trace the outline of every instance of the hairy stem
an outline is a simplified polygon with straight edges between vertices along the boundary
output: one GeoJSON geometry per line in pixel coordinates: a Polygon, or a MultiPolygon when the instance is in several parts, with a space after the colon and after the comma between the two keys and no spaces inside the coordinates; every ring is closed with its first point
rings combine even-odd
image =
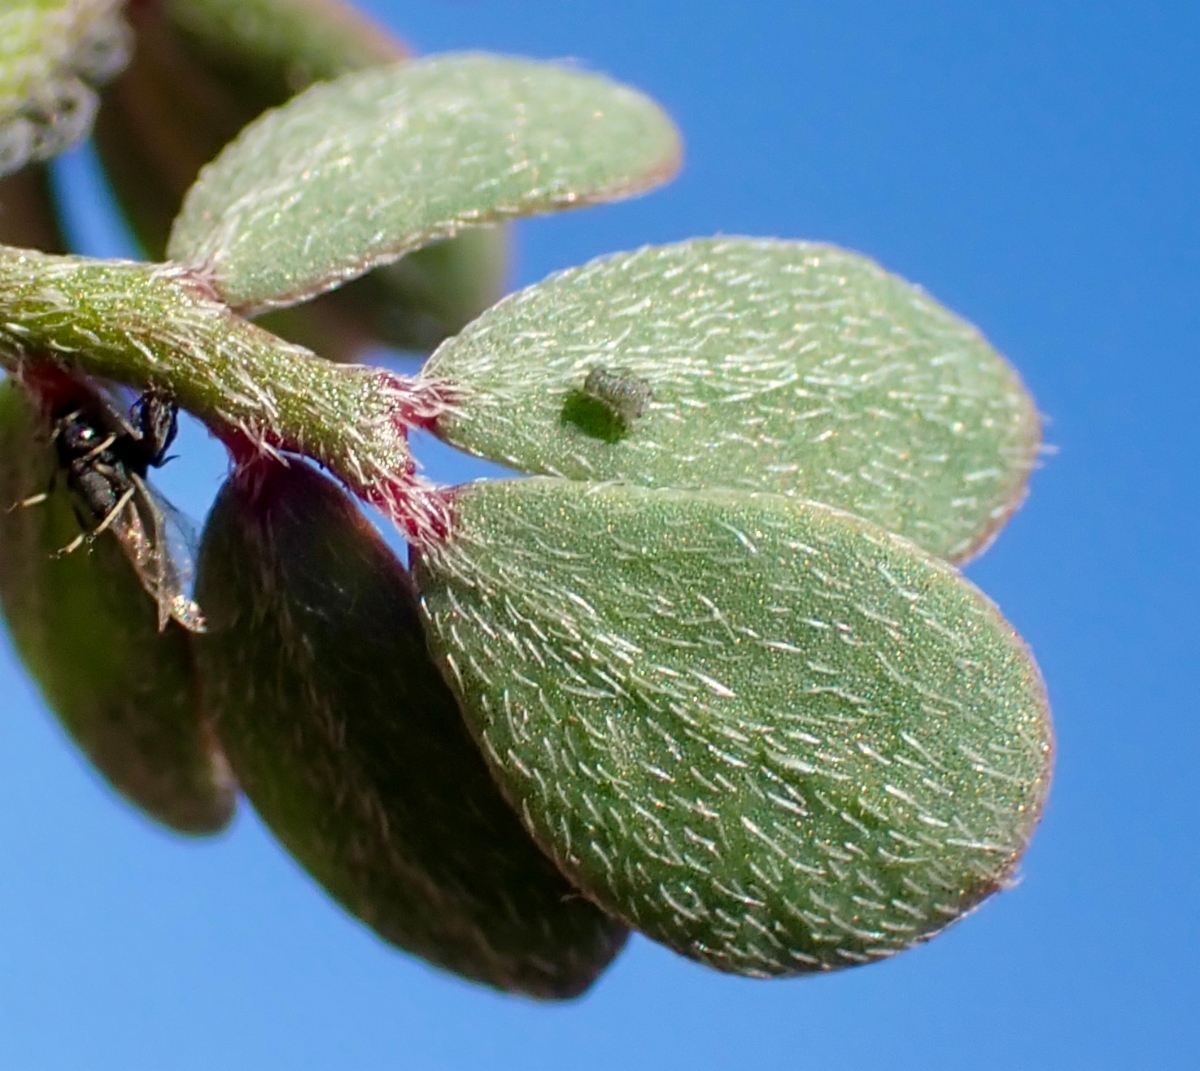
{"type": "Polygon", "coordinates": [[[313,459],[341,479],[353,493],[383,510],[417,543],[440,537],[447,527],[442,496],[418,480],[407,442],[407,427],[427,424],[446,408],[447,400],[405,378],[375,368],[332,364],[243,320],[208,292],[200,279],[176,265],[155,265],[56,256],[0,246],[0,364],[16,374],[45,363],[140,390],[153,386],[169,393],[180,406],[201,419],[241,463],[261,454],[295,453],[313,459]]]}

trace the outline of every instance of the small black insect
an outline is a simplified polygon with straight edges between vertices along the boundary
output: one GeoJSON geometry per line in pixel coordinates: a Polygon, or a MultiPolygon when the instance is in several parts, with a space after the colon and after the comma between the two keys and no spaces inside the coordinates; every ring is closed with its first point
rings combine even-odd
{"type": "Polygon", "coordinates": [[[147,391],[133,405],[128,423],[118,415],[98,407],[80,407],[57,416],[54,421],[52,437],[67,484],[86,505],[98,525],[89,532],[82,534],[63,551],[70,552],[86,540],[91,540],[114,524],[138,493],[150,467],[160,467],[167,459],[165,455],[177,433],[177,406],[169,399],[157,391],[147,391]]]}
{"type": "MultiPolygon", "coordinates": [[[[81,405],[76,402],[52,415],[51,437],[66,484],[73,494],[82,532],[59,552],[69,554],[111,529],[143,585],[158,604],[160,629],[172,618],[191,631],[204,631],[204,620],[197,605],[184,593],[187,574],[186,538],[178,533],[179,522],[170,506],[158,498],[146,481],[148,469],[163,466],[177,431],[178,410],[171,397],[150,389],[133,404],[128,419],[98,396],[81,405]]],[[[25,506],[46,500],[46,493],[25,500],[25,506]]]]}

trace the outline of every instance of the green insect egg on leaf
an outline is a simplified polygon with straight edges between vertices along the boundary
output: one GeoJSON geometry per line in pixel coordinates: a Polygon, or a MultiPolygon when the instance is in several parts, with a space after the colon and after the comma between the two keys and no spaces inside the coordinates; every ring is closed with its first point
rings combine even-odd
{"type": "Polygon", "coordinates": [[[469,484],[454,494],[455,525],[446,541],[425,547],[414,565],[431,644],[496,777],[540,844],[591,898],[659,942],[719,969],[754,976],[781,976],[869,963],[927,939],[1008,883],[1035,825],[1049,784],[1053,741],[1040,674],[1023,644],[991,604],[952,568],[905,540],[850,514],[781,496],[723,491],[677,491],[537,478],[469,484]]]}
{"type": "Polygon", "coordinates": [[[652,397],[652,391],[648,382],[643,378],[621,369],[610,369],[601,364],[590,370],[584,382],[583,393],[606,407],[626,426],[630,425],[642,415],[652,397]]]}
{"type": "Polygon", "coordinates": [[[589,370],[580,389],[568,393],[563,403],[561,419],[564,424],[572,424],[589,436],[615,443],[625,436],[644,413],[653,396],[652,390],[647,380],[624,369],[612,369],[600,363],[589,370]]]}
{"type": "Polygon", "coordinates": [[[535,845],[491,778],[451,694],[428,655],[409,575],[343,492],[303,464],[273,465],[251,467],[225,486],[209,520],[202,548],[198,592],[211,626],[200,644],[206,684],[224,746],[245,793],[276,836],[333,898],[388,941],[444,969],[497,988],[547,999],[571,998],[585,990],[623,946],[626,928],[582,896],[535,845]]]}

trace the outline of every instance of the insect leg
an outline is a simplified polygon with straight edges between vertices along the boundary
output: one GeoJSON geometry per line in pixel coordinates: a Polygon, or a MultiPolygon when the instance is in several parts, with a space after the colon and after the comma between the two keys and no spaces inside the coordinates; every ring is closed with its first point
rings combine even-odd
{"type": "Polygon", "coordinates": [[[89,532],[82,532],[68,544],[57,552],[57,556],[64,556],[73,552],[86,542],[90,543],[112,525],[130,502],[134,496],[136,489],[132,486],[123,492],[113,507],[102,520],[97,527],[89,532]]]}
{"type": "Polygon", "coordinates": [[[51,473],[47,491],[29,496],[16,502],[9,506],[7,512],[11,512],[16,509],[21,508],[25,508],[43,503],[48,500],[50,493],[52,493],[55,487],[59,469],[55,468],[51,473]]]}
{"type": "Polygon", "coordinates": [[[68,555],[78,549],[88,538],[88,533],[82,532],[77,536],[72,541],[56,552],[56,557],[60,557],[68,555]]]}
{"type": "Polygon", "coordinates": [[[136,490],[135,486],[131,486],[124,491],[114,506],[95,529],[91,532],[89,538],[93,539],[109,528],[124,509],[134,497],[136,490]]]}
{"type": "Polygon", "coordinates": [[[79,408],[55,420],[48,442],[53,444],[61,437],[63,428],[68,425],[76,421],[84,414],[84,408],[79,408]]]}

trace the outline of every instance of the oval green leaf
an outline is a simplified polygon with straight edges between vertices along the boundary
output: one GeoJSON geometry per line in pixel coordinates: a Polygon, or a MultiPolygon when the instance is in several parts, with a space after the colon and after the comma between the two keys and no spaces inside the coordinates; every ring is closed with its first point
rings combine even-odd
{"type": "Polygon", "coordinates": [[[91,86],[107,79],[122,67],[128,56],[127,32],[119,17],[121,0],[8,0],[0,12],[0,176],[15,171],[29,161],[47,159],[87,135],[98,102],[91,86]]]}
{"type": "Polygon", "coordinates": [[[66,555],[57,553],[79,535],[80,527],[61,473],[45,501],[22,507],[16,503],[50,489],[57,464],[48,429],[22,391],[11,379],[0,385],[0,600],[17,651],[65,729],[102,775],[123,796],[165,826],[189,834],[215,833],[228,824],[235,806],[236,788],[203,711],[188,634],[171,621],[160,633],[157,610],[112,534],[103,534],[90,546],[66,555]]]}
{"type": "Polygon", "coordinates": [[[353,70],[394,62],[409,51],[395,36],[352,4],[336,0],[159,0],[163,16],[189,53],[224,79],[232,90],[235,86],[265,106],[279,103],[317,81],[328,81],[353,70]]]}
{"type": "Polygon", "coordinates": [[[744,488],[793,495],[851,510],[952,560],[963,560],[984,545],[1021,501],[1041,433],[1035,409],[1015,372],[971,326],[869,259],[828,246],[796,241],[709,238],[611,256],[559,274],[506,299],[438,349],[421,376],[449,383],[459,402],[433,429],[449,443],[524,471],[577,479],[624,480],[651,486],[744,488]],[[641,391],[645,403],[632,415],[588,387],[600,375],[618,395],[641,391]]]}
{"type": "Polygon", "coordinates": [[[346,495],[309,468],[257,467],[225,486],[214,509],[204,537],[198,592],[210,620],[199,645],[209,699],[217,716],[220,736],[246,794],[278,838],[333,897],[388,941],[445,969],[501,989],[544,998],[569,998],[585,990],[623,945],[626,929],[581,897],[537,848],[501,796],[463,723],[458,707],[427,654],[410,577],[346,495]]]}
{"type": "Polygon", "coordinates": [[[1036,823],[1050,778],[1051,732],[1039,672],[1023,644],[989,602],[950,566],[853,515],[773,495],[662,490],[546,479],[469,484],[456,494],[457,526],[448,542],[425,550],[415,567],[431,644],[497,777],[540,844],[587,894],[658,941],[722,970],[757,976],[785,975],[870,962],[927,939],[1007,883],[1036,823]]]}
{"type": "Polygon", "coordinates": [[[170,228],[185,195],[199,172],[249,122],[313,83],[373,65],[398,62],[407,53],[397,40],[346,4],[317,0],[168,0],[161,3],[135,5],[127,14],[138,43],[127,69],[106,91],[96,125],[97,149],[115,193],[146,254],[156,261],[164,258],[170,228]]]}
{"type": "Polygon", "coordinates": [[[663,182],[677,168],[680,150],[676,130],[660,108],[643,95],[601,77],[553,65],[487,55],[450,55],[397,66],[363,71],[311,89],[255,122],[204,171],[187,197],[167,247],[170,257],[203,268],[224,300],[246,313],[298,302],[465,227],[628,196],[663,182]]]}
{"type": "MultiPolygon", "coordinates": [[[[404,58],[406,50],[401,42],[349,5],[333,0],[172,0],[168,3],[135,6],[128,14],[139,44],[127,69],[105,93],[94,131],[99,155],[123,211],[149,259],[162,260],[172,222],[199,171],[251,120],[317,81],[404,58]]],[[[504,289],[507,248],[502,229],[479,228],[404,258],[315,301],[277,313],[265,327],[334,360],[359,360],[367,349],[381,344],[427,352],[491,305],[504,289]]]]}

